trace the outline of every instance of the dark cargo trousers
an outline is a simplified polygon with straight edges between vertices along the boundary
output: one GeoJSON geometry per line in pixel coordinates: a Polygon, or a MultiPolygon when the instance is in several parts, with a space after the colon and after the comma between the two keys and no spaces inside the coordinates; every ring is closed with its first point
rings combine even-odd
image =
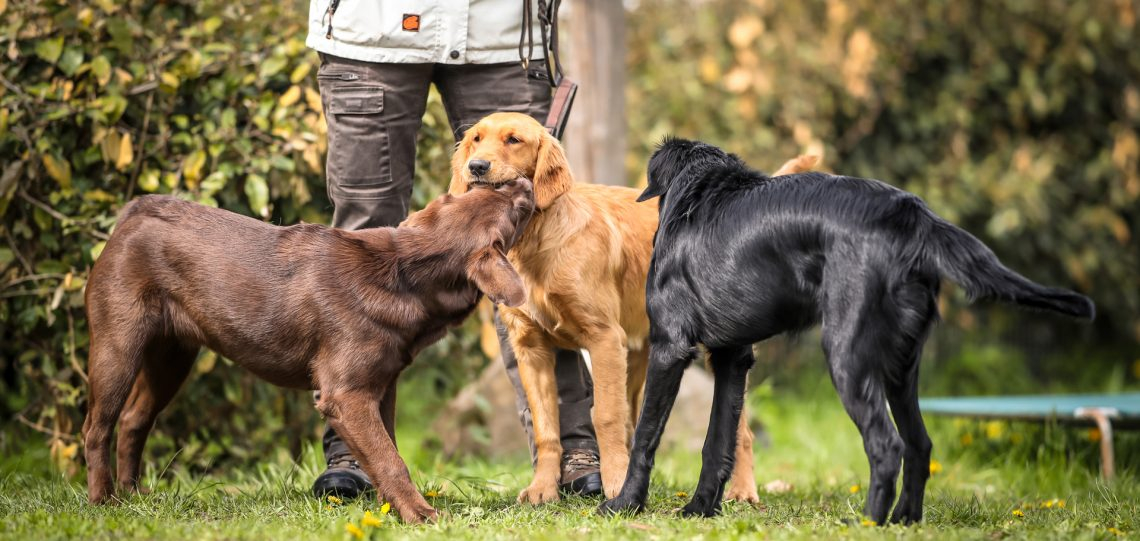
{"type": "MultiPolygon", "coordinates": [[[[390,64],[363,62],[322,54],[317,79],[328,127],[327,190],[334,207],[332,226],[347,229],[394,226],[408,215],[414,177],[416,142],[431,83],[436,85],[457,141],[466,129],[485,116],[496,111],[523,112],[543,121],[551,105],[551,89],[545,80],[528,74],[546,72],[542,62],[532,62],[527,72],[517,63],[484,65],[390,64]]],[[[591,417],[592,385],[586,365],[577,351],[558,351],[556,367],[560,407],[561,440],[564,448],[598,450],[591,417]]],[[[496,318],[503,360],[516,393],[520,419],[529,437],[532,461],[535,455],[531,415],[518,374],[517,361],[496,318]]],[[[326,460],[345,455],[350,451],[330,427],[325,427],[324,448],[326,460]]]]}

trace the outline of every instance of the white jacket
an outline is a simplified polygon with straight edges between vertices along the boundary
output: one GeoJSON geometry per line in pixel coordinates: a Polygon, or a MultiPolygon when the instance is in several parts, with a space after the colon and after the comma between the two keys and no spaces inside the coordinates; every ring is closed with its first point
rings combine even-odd
{"type": "MultiPolygon", "coordinates": [[[[311,48],[323,53],[356,60],[383,63],[408,63],[481,64],[518,62],[523,13],[522,0],[310,0],[309,29],[306,44],[311,48]]],[[[535,46],[531,58],[542,58],[540,28],[537,17],[537,3],[533,1],[532,20],[535,46]]]]}

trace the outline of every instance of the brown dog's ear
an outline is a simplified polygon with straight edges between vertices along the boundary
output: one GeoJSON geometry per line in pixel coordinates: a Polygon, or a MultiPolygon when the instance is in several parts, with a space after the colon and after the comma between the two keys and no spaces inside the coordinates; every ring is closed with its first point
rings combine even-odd
{"type": "Polygon", "coordinates": [[[504,304],[510,307],[516,307],[522,304],[525,300],[526,295],[522,280],[501,250],[496,247],[490,247],[478,253],[468,267],[468,276],[478,289],[484,293],[491,302],[498,304],[504,304]]]}
{"type": "Polygon", "coordinates": [[[539,209],[546,209],[556,199],[571,189],[573,180],[564,151],[557,139],[544,131],[538,152],[535,172],[533,180],[536,206],[539,209]]]}
{"type": "Polygon", "coordinates": [[[468,192],[468,184],[465,176],[462,174],[471,151],[472,141],[471,141],[473,130],[468,129],[461,140],[457,143],[456,148],[451,161],[451,167],[453,175],[447,192],[454,195],[458,195],[468,192]]]}

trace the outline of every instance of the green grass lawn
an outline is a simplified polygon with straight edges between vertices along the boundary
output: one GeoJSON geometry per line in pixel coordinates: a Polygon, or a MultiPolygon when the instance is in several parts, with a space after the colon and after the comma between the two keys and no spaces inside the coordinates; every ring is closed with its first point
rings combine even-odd
{"type": "Polygon", "coordinates": [[[638,536],[655,539],[820,538],[1104,539],[1136,536],[1140,493],[1135,472],[1137,437],[1120,433],[1117,444],[1121,473],[1114,482],[1106,484],[1097,477],[1096,447],[1086,430],[1016,424],[983,424],[930,418],[938,471],[928,484],[924,524],[911,527],[875,527],[859,524],[868,471],[859,436],[832,393],[814,392],[807,395],[752,397],[757,417],[763,421],[771,445],[757,448],[757,476],[761,485],[776,478],[794,485],[788,494],[763,494],[761,507],[727,503],[722,516],[712,519],[681,519],[675,514],[695,485],[701,460],[697,454],[675,451],[659,456],[648,512],[636,517],[599,517],[593,512],[601,500],[576,498],[537,508],[515,504],[515,494],[530,481],[527,459],[490,462],[476,459],[445,461],[418,446],[423,436],[409,419],[402,418],[400,444],[417,484],[446,516],[436,524],[410,527],[382,513],[376,500],[332,504],[311,499],[306,490],[320,467],[319,448],[309,448],[298,465],[275,452],[260,466],[196,476],[179,467],[177,457],[149,458],[145,485],[154,489],[150,495],[132,496],[118,506],[88,507],[82,480],[67,481],[52,473],[43,448],[8,450],[0,461],[0,538],[38,540],[65,538],[146,539],[352,539],[345,525],[359,524],[367,510],[381,518],[381,526],[363,528],[370,538],[481,539],[614,539],[638,536]]]}

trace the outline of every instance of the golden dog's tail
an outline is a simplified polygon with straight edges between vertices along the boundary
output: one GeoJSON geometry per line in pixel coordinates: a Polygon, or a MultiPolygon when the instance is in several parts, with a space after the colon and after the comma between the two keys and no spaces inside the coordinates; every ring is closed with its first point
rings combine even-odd
{"type": "Polygon", "coordinates": [[[771,176],[775,177],[785,175],[800,173],[810,171],[819,161],[819,156],[806,154],[798,156],[787,161],[774,173],[771,176]]]}

